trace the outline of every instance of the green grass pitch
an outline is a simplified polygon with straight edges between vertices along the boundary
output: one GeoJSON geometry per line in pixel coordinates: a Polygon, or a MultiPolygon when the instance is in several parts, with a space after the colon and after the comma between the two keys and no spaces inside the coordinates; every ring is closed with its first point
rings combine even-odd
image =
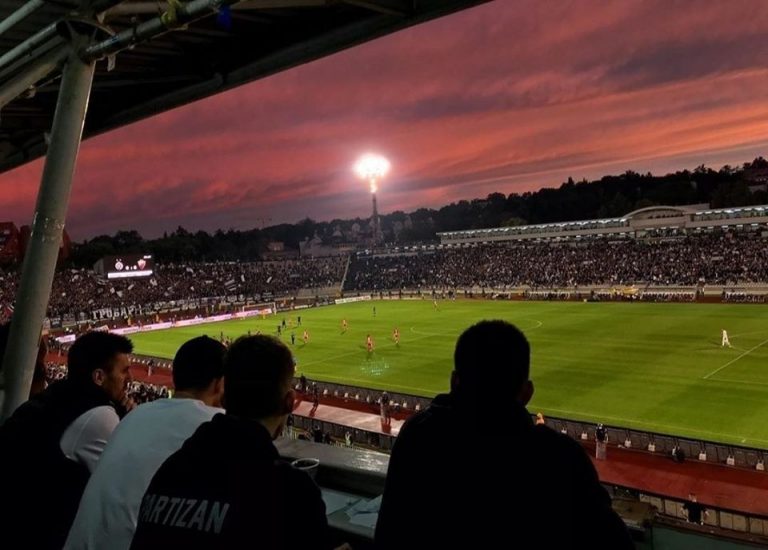
{"type": "MultiPolygon", "coordinates": [[[[431,300],[363,302],[283,313],[263,319],[246,319],[132,335],[137,352],[170,358],[182,342],[199,334],[238,336],[248,331],[275,334],[281,319],[294,320],[301,314],[302,326],[284,331],[282,338],[294,351],[299,372],[316,379],[428,396],[447,390],[455,341],[462,330],[478,320],[500,318],[517,324],[532,342],[532,378],[537,390],[529,409],[551,415],[715,441],[768,448],[768,306],[754,305],[475,301],[440,301],[436,311],[431,300]],[[733,348],[720,347],[720,330],[727,329],[733,348]],[[370,332],[375,343],[375,352],[369,358],[364,341],[370,332]],[[402,334],[399,347],[393,343],[392,331],[397,326],[402,334]],[[309,330],[309,344],[302,343],[303,329],[309,330]],[[348,320],[348,331],[342,334],[341,319],[348,320]],[[295,333],[296,344],[291,346],[290,333],[295,333]]],[[[493,379],[489,381],[489,392],[502,392],[493,379]]]]}

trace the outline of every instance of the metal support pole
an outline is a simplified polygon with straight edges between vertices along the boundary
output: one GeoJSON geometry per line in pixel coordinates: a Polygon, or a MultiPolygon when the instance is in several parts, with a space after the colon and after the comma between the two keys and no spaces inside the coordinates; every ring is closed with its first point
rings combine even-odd
{"type": "Polygon", "coordinates": [[[379,217],[377,207],[377,201],[376,192],[372,193],[373,221],[373,244],[375,248],[378,245],[380,229],[379,224],[379,217]]]}
{"type": "Polygon", "coordinates": [[[28,398],[39,341],[49,299],[67,211],[74,170],[78,154],[94,71],[94,62],[84,62],[76,55],[77,47],[73,44],[72,52],[65,65],[52,128],[50,145],[46,159],[29,241],[24,260],[9,339],[4,359],[5,395],[2,410],[2,419],[6,418],[28,398]]]}

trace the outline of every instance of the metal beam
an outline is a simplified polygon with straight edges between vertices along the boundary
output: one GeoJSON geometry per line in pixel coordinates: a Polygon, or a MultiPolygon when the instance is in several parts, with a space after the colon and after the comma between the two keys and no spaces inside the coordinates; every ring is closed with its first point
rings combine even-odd
{"type": "MultiPolygon", "coordinates": [[[[0,57],[0,69],[1,71],[22,58],[26,55],[30,55],[41,46],[57,37],[57,23],[53,22],[22,42],[12,49],[0,57]]],[[[96,10],[96,13],[106,10],[125,0],[100,0],[91,4],[91,8],[96,10]]]]}
{"type": "Polygon", "coordinates": [[[32,86],[59,68],[66,58],[68,54],[67,48],[59,48],[49,52],[44,56],[34,62],[26,71],[0,87],[0,109],[21,95],[32,86]]]}
{"type": "MultiPolygon", "coordinates": [[[[246,0],[235,3],[232,7],[233,10],[257,10],[312,7],[324,6],[332,3],[331,0],[246,0]]],[[[116,16],[128,15],[151,14],[158,14],[167,11],[168,7],[168,2],[164,0],[159,0],[155,1],[150,1],[123,3],[109,9],[106,15],[109,18],[116,16]]]]}
{"type": "Polygon", "coordinates": [[[90,46],[82,52],[84,59],[93,60],[117,53],[136,44],[141,43],[176,29],[182,28],[186,24],[197,20],[217,12],[221,6],[234,4],[238,0],[193,0],[172,11],[168,11],[159,16],[125,30],[99,43],[90,46]]]}
{"type": "Polygon", "coordinates": [[[36,10],[45,5],[45,0],[30,0],[6,18],[0,22],[0,36],[6,32],[11,28],[36,11],[36,10]]]}
{"type": "Polygon", "coordinates": [[[22,58],[23,56],[31,54],[38,48],[48,42],[57,37],[56,23],[52,23],[39,31],[34,35],[21,43],[0,57],[0,71],[6,68],[22,58]]]}
{"type": "Polygon", "coordinates": [[[405,0],[342,0],[346,4],[353,5],[383,14],[405,17],[413,13],[414,9],[413,1],[405,0]]]}

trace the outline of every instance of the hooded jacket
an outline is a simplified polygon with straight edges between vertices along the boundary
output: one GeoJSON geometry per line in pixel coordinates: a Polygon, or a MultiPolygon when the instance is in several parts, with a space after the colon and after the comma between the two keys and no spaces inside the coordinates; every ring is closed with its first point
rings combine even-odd
{"type": "Polygon", "coordinates": [[[409,419],[402,428],[393,448],[376,533],[378,548],[496,548],[501,540],[504,548],[610,548],[614,550],[634,547],[620,517],[612,510],[610,498],[600,483],[595,469],[585,452],[577,442],[542,425],[535,426],[527,409],[516,403],[504,404],[504,412],[489,413],[491,405],[462,406],[453,395],[443,394],[436,397],[430,407],[409,419]]]}

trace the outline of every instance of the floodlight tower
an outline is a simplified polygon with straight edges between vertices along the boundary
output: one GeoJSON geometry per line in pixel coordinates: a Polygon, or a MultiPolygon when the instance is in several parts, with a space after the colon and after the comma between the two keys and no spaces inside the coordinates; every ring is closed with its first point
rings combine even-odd
{"type": "Polygon", "coordinates": [[[376,195],[379,183],[389,170],[390,166],[390,162],[383,156],[372,154],[366,154],[359,159],[355,165],[355,173],[362,179],[368,182],[372,198],[373,245],[374,247],[378,244],[381,234],[377,205],[377,197],[376,195]]]}

